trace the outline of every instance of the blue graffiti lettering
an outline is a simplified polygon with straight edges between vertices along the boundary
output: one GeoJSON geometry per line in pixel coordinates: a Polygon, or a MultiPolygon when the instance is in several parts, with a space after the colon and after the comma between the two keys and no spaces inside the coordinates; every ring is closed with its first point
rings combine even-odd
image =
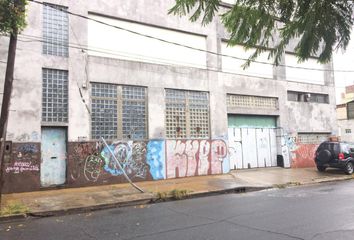
{"type": "Polygon", "coordinates": [[[154,180],[164,179],[166,178],[165,169],[165,162],[164,155],[165,157],[164,149],[165,149],[164,145],[164,141],[160,140],[153,140],[149,142],[147,146],[147,153],[146,162],[149,164],[150,168],[150,173],[152,176],[154,180]]]}

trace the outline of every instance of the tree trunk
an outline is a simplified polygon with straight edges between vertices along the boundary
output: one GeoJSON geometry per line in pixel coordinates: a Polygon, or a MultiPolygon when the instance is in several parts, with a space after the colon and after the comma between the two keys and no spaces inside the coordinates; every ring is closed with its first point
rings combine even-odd
{"type": "Polygon", "coordinates": [[[1,197],[3,185],[4,161],[5,146],[6,136],[7,123],[8,119],[10,103],[13,83],[15,59],[17,42],[17,31],[14,31],[14,33],[11,33],[10,38],[7,62],[6,72],[5,76],[4,89],[3,99],[1,108],[0,127],[0,137],[1,142],[0,151],[0,208],[1,206],[1,197]]]}

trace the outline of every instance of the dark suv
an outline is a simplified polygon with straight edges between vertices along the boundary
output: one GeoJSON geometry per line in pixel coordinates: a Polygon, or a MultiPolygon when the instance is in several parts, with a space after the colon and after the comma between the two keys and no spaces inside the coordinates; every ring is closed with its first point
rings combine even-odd
{"type": "Polygon", "coordinates": [[[346,174],[352,174],[354,170],[354,144],[345,142],[331,142],[327,141],[322,143],[321,143],[316,151],[315,156],[315,160],[318,171],[322,172],[325,171],[327,167],[339,168],[344,170],[346,174]]]}

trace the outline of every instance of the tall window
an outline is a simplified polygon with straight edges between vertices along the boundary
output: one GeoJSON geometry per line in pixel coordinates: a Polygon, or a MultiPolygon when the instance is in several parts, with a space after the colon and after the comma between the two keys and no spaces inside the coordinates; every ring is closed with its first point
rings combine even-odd
{"type": "Polygon", "coordinates": [[[43,85],[42,86],[42,121],[45,122],[56,123],[54,122],[62,123],[66,123],[68,120],[68,73],[67,71],[52,69],[43,69],[42,74],[43,85]]]}
{"type": "Polygon", "coordinates": [[[182,90],[178,90],[166,89],[166,121],[165,119],[166,127],[166,138],[209,138],[209,96],[207,92],[187,91],[182,90]]]}
{"type": "Polygon", "coordinates": [[[57,56],[68,57],[68,48],[69,36],[68,29],[69,31],[68,25],[68,21],[69,21],[67,13],[60,10],[66,10],[67,8],[62,6],[54,5],[45,3],[43,11],[43,40],[44,38],[43,47],[43,54],[52,55],[57,56]]]}
{"type": "Polygon", "coordinates": [[[92,100],[92,139],[98,139],[103,136],[106,139],[147,139],[147,96],[145,87],[131,86],[120,86],[111,84],[99,83],[93,83],[91,96],[92,100]]]}

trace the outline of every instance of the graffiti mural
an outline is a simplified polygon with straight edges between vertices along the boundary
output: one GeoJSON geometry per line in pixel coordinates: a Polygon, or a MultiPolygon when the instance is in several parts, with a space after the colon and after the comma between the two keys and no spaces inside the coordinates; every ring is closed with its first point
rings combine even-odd
{"type": "Polygon", "coordinates": [[[143,141],[120,141],[109,144],[109,147],[105,147],[99,142],[77,142],[69,143],[69,168],[70,184],[77,186],[85,185],[89,182],[94,183],[113,183],[126,182],[123,176],[123,174],[117,162],[111,154],[109,150],[111,150],[116,158],[119,162],[128,176],[133,180],[137,181],[142,180],[149,180],[153,178],[149,170],[150,168],[147,162],[147,143],[143,141]]]}
{"type": "MultiPolygon", "coordinates": [[[[111,184],[127,182],[117,162],[118,161],[128,176],[133,181],[160,180],[169,178],[195,176],[226,173],[230,170],[230,164],[228,156],[229,150],[227,144],[224,140],[195,140],[161,140],[139,141],[121,141],[110,143],[108,148],[99,142],[92,141],[78,142],[68,142],[67,147],[67,169],[65,181],[65,186],[70,187],[77,187],[94,185],[111,184]],[[110,150],[111,150],[116,158],[112,157],[110,150]]],[[[7,160],[4,169],[5,177],[7,182],[13,184],[5,187],[5,192],[18,192],[36,190],[40,189],[41,157],[41,147],[40,143],[29,142],[25,143],[13,143],[11,149],[6,157],[7,160]],[[22,185],[24,176],[26,179],[26,185],[22,185]]],[[[52,166],[51,170],[55,170],[52,166]]]]}
{"type": "Polygon", "coordinates": [[[150,140],[147,146],[147,152],[146,161],[150,168],[150,172],[152,176],[153,179],[156,180],[164,179],[166,178],[165,159],[165,145],[163,140],[152,140],[151,142],[150,140]]]}
{"type": "Polygon", "coordinates": [[[40,176],[40,160],[41,148],[40,143],[26,142],[28,143],[12,143],[11,148],[5,152],[4,170],[3,174],[4,180],[3,193],[19,192],[23,192],[37,190],[41,187],[39,182],[40,176]]]}
{"type": "MultiPolygon", "coordinates": [[[[71,179],[75,180],[79,178],[80,178],[83,167],[84,169],[84,173],[85,177],[86,177],[85,170],[87,165],[92,166],[90,165],[92,164],[87,164],[88,160],[91,163],[91,156],[97,156],[99,155],[100,145],[97,144],[93,142],[82,142],[72,145],[73,149],[72,153],[73,152],[71,156],[73,161],[71,166],[69,170],[71,179]]],[[[96,178],[87,178],[88,179],[97,180],[96,178]]],[[[86,174],[90,176],[90,173],[86,174]]],[[[70,144],[69,147],[70,148],[70,144]]],[[[70,153],[70,149],[69,150],[70,153]]]]}
{"type": "MultiPolygon", "coordinates": [[[[127,142],[121,142],[115,143],[109,146],[109,147],[114,154],[116,158],[119,162],[126,173],[130,178],[138,178],[145,179],[149,168],[146,162],[146,142],[137,142],[129,141],[127,142]]],[[[101,155],[105,162],[104,166],[104,170],[114,176],[118,176],[123,174],[118,164],[111,154],[108,148],[106,147],[102,150],[101,155]]]]}
{"type": "Polygon", "coordinates": [[[85,178],[87,181],[96,182],[101,174],[102,170],[103,161],[101,157],[96,155],[90,155],[86,158],[84,166],[84,174],[85,178]]]}
{"type": "Polygon", "coordinates": [[[315,152],[318,146],[318,144],[303,144],[299,143],[298,142],[297,147],[293,152],[292,150],[292,162],[291,167],[294,168],[316,167],[315,163],[314,158],[315,152]]]}
{"type": "Polygon", "coordinates": [[[39,172],[39,165],[38,161],[36,157],[39,153],[40,152],[39,145],[35,143],[24,143],[20,144],[15,144],[13,154],[16,156],[11,160],[13,160],[11,164],[7,165],[5,169],[5,172],[9,174],[18,174],[26,172],[39,172]]]}
{"type": "Polygon", "coordinates": [[[224,173],[223,172],[228,170],[230,166],[225,166],[225,170],[222,164],[229,165],[229,162],[224,160],[227,158],[227,144],[222,140],[166,140],[166,178],[171,178],[193,176],[224,173]]]}

